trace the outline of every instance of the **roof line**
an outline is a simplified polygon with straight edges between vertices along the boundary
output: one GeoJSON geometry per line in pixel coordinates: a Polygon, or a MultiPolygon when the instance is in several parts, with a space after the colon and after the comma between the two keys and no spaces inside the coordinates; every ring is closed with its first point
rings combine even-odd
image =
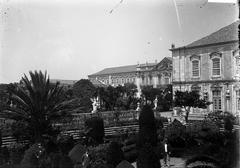
{"type": "Polygon", "coordinates": [[[99,74],[92,74],[87,76],[96,76],[104,75],[108,75],[112,74],[110,75],[115,74],[122,74],[126,73],[137,72],[137,69],[136,71],[132,71],[124,72],[113,73],[99,74]]]}
{"type": "Polygon", "coordinates": [[[182,49],[187,49],[196,48],[208,46],[216,45],[230,43],[239,42],[239,40],[231,40],[233,41],[228,41],[216,43],[207,44],[195,46],[191,46],[187,47],[189,46],[184,46],[176,48],[172,48],[168,50],[172,51],[182,49]]]}

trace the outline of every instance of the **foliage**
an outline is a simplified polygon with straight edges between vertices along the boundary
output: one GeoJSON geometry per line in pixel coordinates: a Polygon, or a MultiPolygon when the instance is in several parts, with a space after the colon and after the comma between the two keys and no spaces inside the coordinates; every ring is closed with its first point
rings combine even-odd
{"type": "Polygon", "coordinates": [[[157,130],[155,121],[154,114],[151,107],[149,105],[145,105],[142,109],[142,110],[139,117],[139,134],[138,143],[139,147],[143,146],[144,144],[149,143],[154,146],[158,145],[157,144],[157,130]]]}
{"type": "Polygon", "coordinates": [[[44,150],[41,145],[42,144],[35,143],[37,144],[33,144],[30,148],[26,150],[22,161],[21,162],[21,166],[25,168],[37,168],[39,164],[39,160],[42,155],[44,151],[44,150]]]}
{"type": "Polygon", "coordinates": [[[73,85],[72,91],[73,97],[78,98],[78,101],[76,105],[80,106],[81,107],[85,107],[81,109],[81,112],[91,112],[92,108],[92,105],[91,98],[93,98],[95,94],[96,90],[95,86],[88,80],[86,79],[81,79],[73,85]]]}
{"type": "Polygon", "coordinates": [[[153,104],[154,99],[155,101],[156,96],[161,96],[162,94],[162,90],[158,88],[153,88],[153,86],[144,86],[142,89],[142,93],[145,99],[151,101],[152,106],[153,104]]]}
{"type": "Polygon", "coordinates": [[[90,163],[89,166],[91,168],[97,168],[104,165],[104,166],[108,167],[105,165],[107,165],[106,152],[107,152],[108,144],[101,144],[95,147],[90,147],[89,150],[90,163]]]}
{"type": "Polygon", "coordinates": [[[21,143],[16,143],[12,145],[8,148],[10,157],[10,161],[14,164],[19,164],[21,161],[23,157],[23,155],[25,151],[28,147],[28,145],[20,144],[21,143]]]}
{"type": "Polygon", "coordinates": [[[208,114],[208,118],[216,123],[217,123],[217,124],[220,128],[221,124],[225,124],[224,125],[225,130],[230,131],[232,131],[233,127],[234,124],[236,119],[233,115],[233,114],[229,112],[215,111],[216,112],[212,112],[208,114]]]}
{"type": "Polygon", "coordinates": [[[85,122],[85,126],[87,131],[87,135],[89,139],[93,140],[93,143],[99,144],[103,143],[104,133],[104,128],[103,119],[99,117],[95,117],[97,116],[89,118],[85,122]]]}
{"type": "Polygon", "coordinates": [[[207,106],[211,103],[205,100],[206,99],[201,99],[199,93],[196,91],[183,91],[185,92],[180,91],[176,91],[174,96],[174,100],[173,101],[174,107],[180,107],[184,108],[185,112],[186,112],[185,117],[185,121],[188,122],[188,118],[191,106],[192,107],[207,108],[207,106]]]}
{"type": "Polygon", "coordinates": [[[117,143],[119,142],[112,141],[109,145],[106,152],[106,159],[107,163],[113,165],[115,168],[123,159],[124,161],[124,155],[122,150],[121,149],[121,144],[117,143]]]}
{"type": "Polygon", "coordinates": [[[170,125],[169,124],[165,130],[165,136],[169,137],[173,136],[178,137],[184,135],[185,131],[186,131],[186,127],[179,121],[175,119],[170,125]]]}
{"type": "Polygon", "coordinates": [[[159,158],[155,151],[155,149],[152,145],[148,144],[141,148],[139,150],[137,161],[137,168],[157,168],[161,167],[159,158]]]}
{"type": "Polygon", "coordinates": [[[62,154],[67,155],[69,152],[74,146],[74,140],[72,136],[64,135],[60,136],[59,137],[57,143],[59,147],[62,154]]]}
{"type": "Polygon", "coordinates": [[[172,85],[167,85],[167,87],[165,88],[153,88],[153,86],[144,86],[142,89],[142,97],[146,100],[150,101],[152,108],[154,105],[154,101],[157,96],[158,101],[157,103],[158,107],[157,111],[168,111],[172,106],[172,85]]]}
{"type": "Polygon", "coordinates": [[[136,146],[137,141],[137,137],[136,135],[132,135],[128,137],[124,142],[124,147],[123,145],[122,149],[124,153],[124,157],[128,162],[132,163],[136,161],[138,154],[138,152],[136,146]]]}
{"type": "Polygon", "coordinates": [[[128,110],[132,108],[136,108],[137,99],[135,97],[135,93],[137,92],[137,88],[135,84],[129,83],[122,86],[120,86],[120,85],[116,87],[109,86],[105,88],[103,87],[98,87],[96,92],[96,96],[99,96],[101,101],[101,106],[103,109],[104,110],[113,110],[116,108],[124,110],[128,110]]]}
{"type": "Polygon", "coordinates": [[[10,103],[9,96],[10,96],[8,92],[7,91],[8,86],[9,88],[9,84],[0,84],[0,111],[2,111],[3,107],[8,104],[9,106],[11,102],[10,103]]]}
{"type": "Polygon", "coordinates": [[[194,168],[201,168],[202,165],[202,167],[211,168],[216,168],[220,167],[220,163],[216,160],[213,158],[209,156],[201,155],[197,155],[199,156],[195,156],[190,159],[187,160],[186,163],[187,168],[188,166],[194,168]]]}
{"type": "Polygon", "coordinates": [[[57,134],[57,132],[52,125],[57,122],[63,122],[68,121],[71,117],[71,112],[70,114],[72,108],[71,103],[75,100],[68,101],[64,101],[61,96],[63,95],[62,87],[59,86],[59,83],[54,84],[56,85],[51,84],[46,72],[43,74],[40,70],[39,72],[35,71],[35,72],[30,71],[30,80],[25,74],[22,79],[20,84],[11,85],[8,90],[11,96],[10,99],[14,106],[6,106],[1,114],[1,118],[11,119],[16,121],[20,121],[26,123],[27,127],[25,131],[31,135],[31,142],[43,141],[44,135],[53,136],[57,134]]]}
{"type": "Polygon", "coordinates": [[[137,167],[139,168],[152,167],[152,168],[156,167],[160,167],[160,164],[158,156],[154,149],[157,145],[157,130],[154,115],[152,109],[149,105],[144,105],[140,114],[139,121],[139,129],[138,142],[137,144],[138,150],[137,167]]]}
{"type": "Polygon", "coordinates": [[[18,142],[23,140],[30,139],[30,135],[31,136],[28,131],[26,131],[28,128],[28,126],[26,122],[19,120],[21,121],[16,121],[12,123],[11,128],[12,133],[13,137],[15,137],[18,142]]]}

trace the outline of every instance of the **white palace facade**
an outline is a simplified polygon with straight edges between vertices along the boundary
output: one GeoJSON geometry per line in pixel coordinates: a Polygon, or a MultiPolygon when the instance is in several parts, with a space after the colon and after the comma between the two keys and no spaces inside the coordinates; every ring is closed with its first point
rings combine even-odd
{"type": "Polygon", "coordinates": [[[109,85],[114,86],[123,85],[126,83],[132,83],[136,84],[136,86],[140,87],[149,85],[155,87],[153,88],[162,87],[172,83],[172,58],[170,57],[164,57],[160,62],[150,63],[132,65],[126,66],[107,68],[103,69],[103,70],[93,74],[89,75],[88,74],[88,79],[95,85],[103,84],[103,85],[107,86],[109,85]]]}
{"type": "Polygon", "coordinates": [[[179,90],[183,91],[198,90],[200,94],[203,98],[207,99],[212,103],[209,107],[208,111],[226,111],[231,112],[238,117],[240,113],[240,66],[239,47],[238,30],[239,20],[219,30],[188,45],[176,48],[175,49],[174,44],[171,49],[172,53],[173,63],[173,77],[172,81],[173,87],[173,91],[179,90]]]}

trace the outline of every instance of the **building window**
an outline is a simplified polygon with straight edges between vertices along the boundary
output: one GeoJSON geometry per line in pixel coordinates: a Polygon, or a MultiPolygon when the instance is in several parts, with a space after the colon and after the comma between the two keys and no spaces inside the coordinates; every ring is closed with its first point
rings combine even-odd
{"type": "Polygon", "coordinates": [[[221,54],[219,53],[213,52],[215,53],[210,54],[211,64],[211,73],[213,77],[217,77],[221,76],[221,67],[222,69],[221,64],[221,54]]]}
{"type": "Polygon", "coordinates": [[[235,72],[237,76],[240,76],[240,57],[236,57],[236,72],[235,72]]]}
{"type": "Polygon", "coordinates": [[[149,85],[152,85],[152,76],[150,74],[149,79],[149,85]]]}
{"type": "Polygon", "coordinates": [[[233,52],[234,64],[233,62],[234,66],[233,64],[234,75],[235,79],[239,79],[240,77],[240,62],[239,49],[234,51],[233,52]]]}
{"type": "Polygon", "coordinates": [[[221,110],[222,109],[221,104],[221,91],[219,90],[214,90],[213,92],[212,90],[213,100],[213,110],[216,111],[221,110]]]}
{"type": "Polygon", "coordinates": [[[199,60],[196,60],[192,61],[192,76],[195,77],[199,77],[200,75],[200,66],[199,62],[201,62],[199,60]]]}
{"type": "Polygon", "coordinates": [[[164,80],[165,80],[164,83],[166,84],[170,84],[170,80],[169,77],[165,77],[164,80]]]}
{"type": "Polygon", "coordinates": [[[220,63],[221,63],[220,58],[215,58],[213,59],[212,60],[212,75],[215,76],[220,76],[221,74],[220,73],[221,69],[219,68],[221,68],[220,63]]]}
{"type": "Polygon", "coordinates": [[[240,111],[240,90],[237,90],[236,93],[236,101],[237,103],[236,102],[237,107],[237,111],[240,111]]]}

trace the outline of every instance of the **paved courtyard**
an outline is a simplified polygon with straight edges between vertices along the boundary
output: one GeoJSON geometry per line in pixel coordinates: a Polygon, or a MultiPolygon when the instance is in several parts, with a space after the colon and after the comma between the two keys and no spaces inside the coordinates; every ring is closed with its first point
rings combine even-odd
{"type": "MultiPolygon", "coordinates": [[[[175,168],[184,168],[184,160],[182,158],[178,158],[172,157],[170,160],[170,166],[168,167],[175,168]]],[[[161,167],[164,168],[168,168],[164,166],[164,164],[163,159],[160,160],[161,164],[161,167]]],[[[132,165],[136,168],[137,168],[136,163],[135,161],[132,165]]]]}

